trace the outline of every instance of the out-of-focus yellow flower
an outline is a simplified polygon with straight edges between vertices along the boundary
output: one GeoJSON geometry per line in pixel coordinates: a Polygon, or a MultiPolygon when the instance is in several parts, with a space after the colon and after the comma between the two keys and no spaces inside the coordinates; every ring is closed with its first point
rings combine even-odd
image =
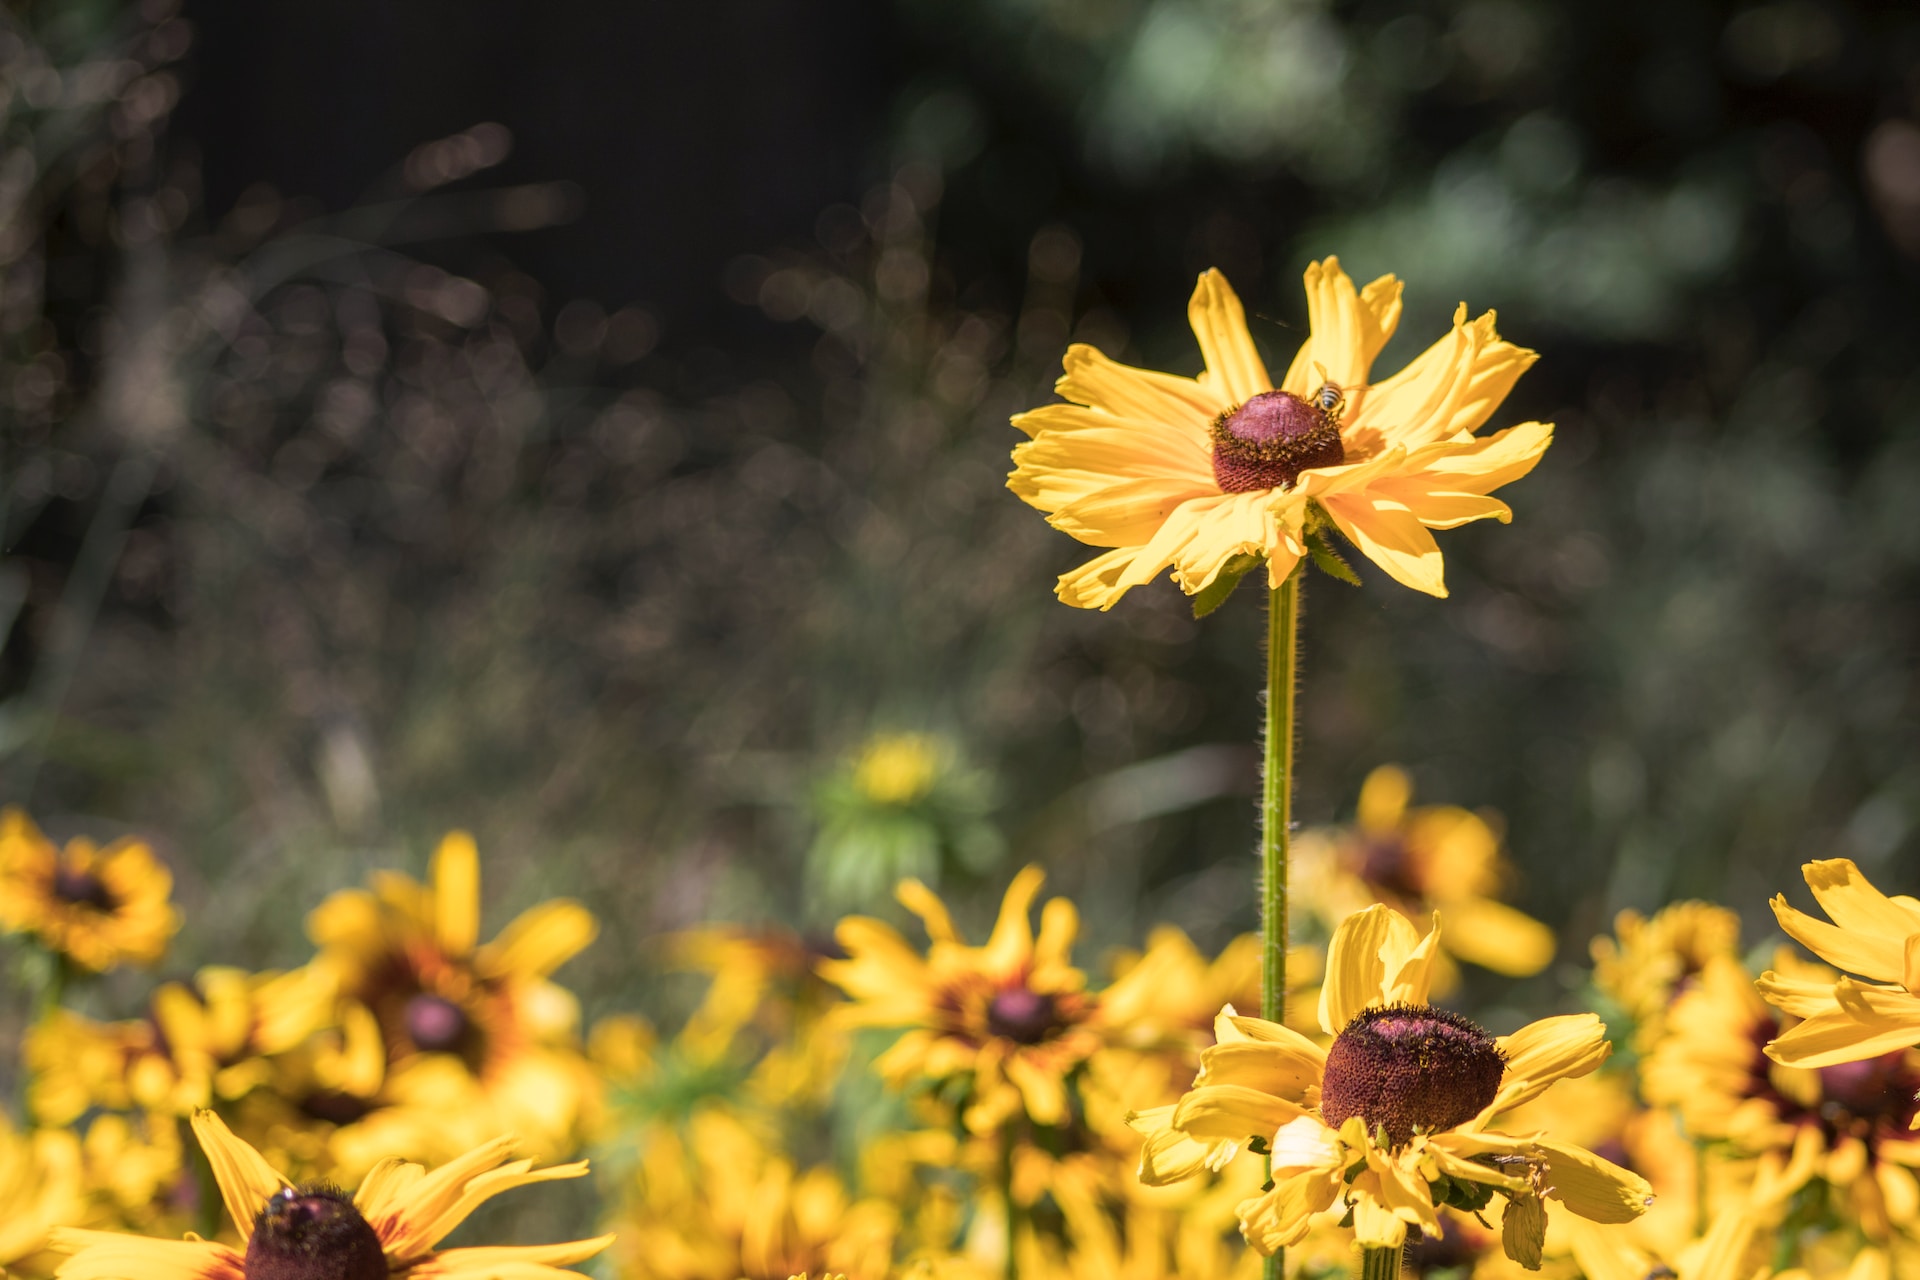
{"type": "Polygon", "coordinates": [[[887,1280],[900,1224],[896,1209],[876,1199],[854,1199],[831,1169],[800,1170],[741,1121],[717,1108],[702,1108],[691,1117],[684,1137],[672,1130],[658,1131],[642,1152],[632,1203],[616,1220],[615,1258],[622,1275],[650,1280],[779,1280],[800,1272],[832,1272],[856,1280],[887,1280]]]}
{"type": "Polygon", "coordinates": [[[1686,982],[1703,970],[1712,958],[1737,956],[1740,922],[1737,914],[1709,902],[1687,901],[1667,905],[1650,918],[1628,909],[1616,916],[1614,937],[1593,940],[1594,984],[1635,1022],[1635,1047],[1645,1049],[1660,1036],[1669,1005],[1686,982]]]}
{"type": "MultiPolygon", "coordinates": [[[[1496,829],[1484,816],[1456,806],[1409,807],[1413,785],[1406,771],[1392,764],[1375,768],[1363,783],[1354,827],[1304,832],[1294,846],[1300,899],[1324,919],[1327,929],[1373,902],[1383,903],[1418,921],[1438,907],[1450,924],[1443,945],[1447,954],[1508,976],[1527,976],[1542,970],[1556,954],[1556,939],[1550,928],[1497,899],[1514,874],[1496,829]]],[[[1444,968],[1436,977],[1436,991],[1448,991],[1456,984],[1454,975],[1444,968]]]]}
{"type": "Polygon", "coordinates": [[[16,1272],[45,1275],[51,1258],[45,1253],[50,1233],[55,1227],[81,1225],[94,1216],[86,1202],[84,1167],[79,1139],[65,1129],[40,1129],[21,1133],[0,1118],[0,1267],[16,1272]]]}
{"type": "Polygon", "coordinates": [[[438,1280],[563,1279],[573,1273],[563,1269],[603,1251],[611,1237],[541,1246],[496,1246],[442,1250],[435,1247],[487,1199],[518,1186],[584,1175],[585,1162],[533,1171],[530,1160],[507,1161],[513,1143],[504,1139],[489,1143],[434,1171],[396,1159],[381,1162],[350,1198],[330,1185],[295,1186],[211,1112],[199,1112],[192,1122],[242,1247],[202,1239],[162,1240],[93,1230],[63,1229],[53,1233],[53,1248],[72,1255],[58,1269],[59,1280],[295,1280],[324,1275],[342,1280],[382,1280],[394,1276],[438,1280]]]}
{"type": "Polygon", "coordinates": [[[1768,1054],[1782,1064],[1813,1068],[1872,1058],[1920,1044],[1920,902],[1910,897],[1889,897],[1872,886],[1849,859],[1808,862],[1802,870],[1809,887],[1832,923],[1816,919],[1789,907],[1783,895],[1775,895],[1771,905],[1784,932],[1844,973],[1836,982],[1807,982],[1769,972],[1759,982],[1767,1000],[1802,1021],[1767,1047],[1768,1054]],[[1872,980],[1860,983],[1853,974],[1872,980]]]}
{"type": "MultiPolygon", "coordinates": [[[[1728,1144],[1742,1157],[1789,1152],[1832,1186],[1851,1220],[1871,1239],[1885,1243],[1895,1232],[1912,1234],[1920,1225],[1920,1142],[1908,1129],[1920,1110],[1920,1052],[1906,1050],[1819,1068],[1790,1067],[1769,1060],[1763,1048],[1780,1030],[1780,1019],[1757,994],[1750,974],[1734,959],[1719,956],[1710,962],[1693,987],[1675,1001],[1663,1035],[1643,1064],[1643,1088],[1649,1102],[1674,1107],[1694,1138],[1728,1144]]],[[[1784,953],[1779,959],[1781,981],[1818,985],[1822,975],[1784,953]]]]}
{"type": "Polygon", "coordinates": [[[128,838],[100,848],[80,836],[58,849],[21,810],[9,808],[0,814],[0,929],[31,934],[52,951],[83,970],[102,972],[124,962],[150,966],[161,958],[181,921],[170,900],[172,876],[144,842],[128,838]]]}
{"type": "Polygon", "coordinates": [[[103,1025],[63,1009],[29,1032],[26,1053],[32,1079],[28,1095],[35,1114],[52,1123],[64,1125],[94,1106],[117,1111],[146,1110],[185,1117],[200,1108],[235,1100],[274,1079],[274,1068],[265,1055],[288,1051],[331,1022],[335,998],[331,982],[308,970],[254,975],[228,967],[202,968],[192,984],[168,983],[155,990],[145,1019],[103,1025]]]}
{"type": "Polygon", "coordinates": [[[87,1123],[82,1141],[88,1191],[113,1221],[132,1230],[173,1233],[183,1228],[188,1206],[180,1195],[184,1179],[192,1177],[185,1165],[180,1122],[176,1116],[148,1114],[131,1116],[108,1113],[95,1116],[87,1123]]]}
{"type": "Polygon", "coordinates": [[[907,805],[919,800],[929,792],[940,768],[942,756],[942,745],[928,734],[880,734],[866,744],[855,763],[853,773],[854,787],[871,803],[885,805],[907,805]]]}
{"type": "Polygon", "coordinates": [[[346,890],[329,898],[309,916],[308,931],[321,951],[311,964],[332,981],[344,999],[362,1006],[372,1014],[385,1049],[388,1093],[406,1093],[412,1076],[421,1094],[441,1086],[454,1067],[477,1084],[502,1127],[543,1158],[572,1149],[593,1083],[577,1043],[578,1005],[571,993],[549,980],[553,972],[592,941],[598,926],[586,908],[570,900],[552,900],[521,913],[491,943],[479,943],[479,864],[473,839],[458,831],[443,839],[433,858],[430,885],[396,873],[378,873],[370,890],[346,890]]]}
{"type": "Polygon", "coordinates": [[[1097,1005],[1085,990],[1085,976],[1068,958],[1079,920],[1072,902],[1057,897],[1044,904],[1037,939],[1028,914],[1045,876],[1031,865],[1012,879],[988,943],[969,947],[958,935],[943,903],[919,881],[905,881],[897,891],[902,902],[923,920],[932,945],[922,957],[888,924],[862,916],[842,920],[836,934],[849,959],[821,963],[820,972],[853,999],[835,1015],[847,1025],[905,1028],[901,1037],[874,1065],[896,1088],[917,1080],[940,1081],[964,1075],[969,1081],[963,1121],[975,1133],[991,1132],[1022,1111],[1041,1125],[1061,1125],[1070,1114],[1065,1078],[1101,1045],[1101,1035],[1091,1024],[1097,1005]]]}
{"type": "Polygon", "coordinates": [[[1016,448],[1009,488],[1079,541],[1115,549],[1060,577],[1058,595],[1067,604],[1105,609],[1167,569],[1189,595],[1209,587],[1236,556],[1264,557],[1274,587],[1293,570],[1318,527],[1330,523],[1399,583],[1444,596],[1442,555],[1430,532],[1486,518],[1510,519],[1508,506],[1486,495],[1530,471],[1551,441],[1552,426],[1529,422],[1485,437],[1475,435],[1536,356],[1497,337],[1492,312],[1470,321],[1462,304],[1451,332],[1393,377],[1370,383],[1370,365],[1396,329],[1401,313],[1401,282],[1385,275],[1359,290],[1330,257],[1305,271],[1310,333],[1276,389],[1249,333],[1240,301],[1217,270],[1201,275],[1188,311],[1207,368],[1196,380],[1117,364],[1088,345],[1069,346],[1056,390],[1068,403],[1043,406],[1012,419],[1032,439],[1016,448]]]}
{"type": "Polygon", "coordinates": [[[1332,940],[1321,1004],[1321,1027],[1335,1039],[1327,1050],[1279,1025],[1223,1011],[1193,1089],[1174,1107],[1137,1119],[1148,1135],[1140,1175],[1148,1182],[1169,1182],[1224,1163],[1242,1148],[1258,1143],[1271,1151],[1272,1189],[1238,1205],[1243,1234],[1263,1254],[1304,1240],[1318,1215],[1351,1213],[1355,1241],[1363,1247],[1401,1248],[1411,1227],[1439,1234],[1441,1205],[1482,1209],[1496,1192],[1507,1196],[1502,1239],[1508,1255],[1532,1266],[1541,1257],[1546,1224],[1545,1197],[1597,1222],[1626,1222],[1643,1213],[1651,1193],[1647,1181],[1582,1147],[1545,1135],[1511,1135],[1490,1128],[1496,1117],[1537,1097],[1560,1079],[1591,1073],[1609,1054],[1604,1028],[1593,1014],[1544,1019],[1497,1040],[1464,1018],[1428,1004],[1439,923],[1423,937],[1398,913],[1377,904],[1343,921],[1332,940]]]}

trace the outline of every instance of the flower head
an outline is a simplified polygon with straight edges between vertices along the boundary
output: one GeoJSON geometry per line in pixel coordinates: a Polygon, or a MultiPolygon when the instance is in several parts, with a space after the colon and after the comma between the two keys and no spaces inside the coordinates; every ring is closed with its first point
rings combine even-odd
{"type": "Polygon", "coordinates": [[[1193,1089],[1150,1128],[1140,1173],[1153,1184],[1225,1164],[1241,1147],[1264,1145],[1271,1159],[1272,1188],[1238,1206],[1243,1234],[1264,1254],[1305,1239],[1318,1215],[1347,1216],[1361,1245],[1399,1248],[1413,1229],[1440,1236],[1442,1206],[1479,1210],[1497,1193],[1508,1198],[1503,1224],[1507,1254],[1524,1262],[1539,1259],[1549,1199],[1597,1222],[1625,1222],[1644,1211],[1651,1192],[1645,1180],[1583,1148],[1543,1134],[1507,1134],[1491,1127],[1495,1116],[1536,1098],[1557,1080],[1587,1074],[1608,1056],[1605,1029],[1592,1014],[1545,1019],[1504,1037],[1492,1037],[1466,1019],[1427,1003],[1438,945],[1438,923],[1423,937],[1398,913],[1375,905],[1344,920],[1332,941],[1320,1011],[1329,1049],[1276,1024],[1223,1011],[1193,1089]]]}
{"type": "Polygon", "coordinates": [[[1462,304],[1450,333],[1390,379],[1371,381],[1371,365],[1396,328],[1401,313],[1400,282],[1386,275],[1359,289],[1331,257],[1305,271],[1310,333],[1276,388],[1252,340],[1240,302],[1218,271],[1202,274],[1188,310],[1206,367],[1195,379],[1119,365],[1088,345],[1069,346],[1057,390],[1069,403],[1044,406],[1012,419],[1032,439],[1016,448],[1009,487],[1070,536],[1111,550],[1060,578],[1058,595],[1070,605],[1104,608],[1167,569],[1189,595],[1209,587],[1235,556],[1264,557],[1272,585],[1280,585],[1307,549],[1307,538],[1329,523],[1398,582],[1444,596],[1442,556],[1430,532],[1485,518],[1508,519],[1511,511],[1490,492],[1530,471],[1551,440],[1551,425],[1533,423],[1475,436],[1535,356],[1498,338],[1492,312],[1470,321],[1462,304]]]}
{"type": "Polygon", "coordinates": [[[1910,897],[1889,897],[1875,888],[1849,859],[1808,862],[1802,869],[1807,883],[1831,924],[1789,907],[1783,895],[1776,895],[1771,905],[1783,931],[1845,974],[1833,982],[1798,980],[1771,972],[1763,975],[1759,986],[1768,1001],[1802,1021],[1768,1046],[1767,1052],[1776,1062],[1801,1067],[1822,1067],[1876,1057],[1920,1044],[1920,902],[1910,897]]]}
{"type": "Polygon", "coordinates": [[[62,849],[55,846],[22,811],[8,808],[0,817],[0,928],[34,935],[48,948],[83,970],[102,972],[124,962],[150,966],[162,957],[181,920],[170,901],[172,877],[143,841],[123,838],[101,849],[85,838],[74,838],[62,849]]]}
{"type": "MultiPolygon", "coordinates": [[[[1412,782],[1406,771],[1393,764],[1372,769],[1362,786],[1353,827],[1304,832],[1295,846],[1300,893],[1332,927],[1353,912],[1379,901],[1416,920],[1437,908],[1445,911],[1450,927],[1440,946],[1452,956],[1510,976],[1530,976],[1551,962],[1558,944],[1551,929],[1498,899],[1512,877],[1512,867],[1502,852],[1497,820],[1453,805],[1411,806],[1412,782]]],[[[1445,964],[1436,976],[1436,989],[1449,991],[1458,975],[1445,964]]]]}
{"type": "Polygon", "coordinates": [[[1044,904],[1037,938],[1028,915],[1045,876],[1031,865],[1015,876],[1006,893],[996,925],[985,946],[968,946],[958,935],[943,903],[919,881],[905,881],[898,889],[899,899],[921,918],[931,941],[926,955],[917,954],[889,925],[863,916],[842,920],[836,935],[849,958],[822,963],[820,972],[854,998],[841,1015],[847,1025],[902,1027],[906,1032],[875,1065],[883,1076],[898,1086],[914,1078],[942,1079],[963,1074],[971,1077],[965,1123],[976,1132],[989,1132],[1022,1110],[1038,1124],[1060,1124],[1068,1113],[1065,1078],[1102,1043],[1091,1025],[1096,1003],[1085,991],[1085,975],[1068,960],[1079,919],[1072,903],[1058,897],[1044,904]]]}
{"type": "Polygon", "coordinates": [[[57,1269],[58,1280],[392,1280],[491,1280],[507,1274],[523,1280],[559,1280],[571,1274],[563,1269],[601,1252],[612,1237],[542,1246],[501,1246],[440,1250],[435,1247],[487,1199],[513,1187],[584,1175],[585,1162],[535,1171],[528,1160],[506,1161],[513,1142],[505,1138],[484,1145],[434,1171],[399,1160],[386,1160],[372,1170],[352,1197],[324,1183],[295,1186],[211,1112],[195,1114],[191,1124],[207,1158],[232,1223],[245,1243],[243,1249],[197,1237],[168,1241],[101,1231],[62,1229],[53,1232],[52,1247],[71,1256],[57,1269]]]}

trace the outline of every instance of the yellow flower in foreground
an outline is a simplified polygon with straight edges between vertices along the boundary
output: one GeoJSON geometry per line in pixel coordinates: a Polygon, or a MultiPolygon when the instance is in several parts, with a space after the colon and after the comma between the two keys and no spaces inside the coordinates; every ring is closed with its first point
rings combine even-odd
{"type": "Polygon", "coordinates": [[[309,933],[321,949],[312,966],[331,978],[343,998],[370,1011],[384,1041],[391,1079],[452,1067],[476,1083],[500,1118],[499,1132],[513,1132],[543,1156],[570,1149],[591,1087],[589,1070],[577,1044],[578,1005],[571,993],[549,980],[552,973],[592,941],[598,925],[586,908],[570,900],[551,900],[521,913],[491,943],[479,943],[479,865],[473,839],[457,831],[443,839],[433,858],[430,886],[391,872],[378,874],[371,891],[347,890],[329,897],[309,916],[309,933]]]}
{"type": "Polygon", "coordinates": [[[1781,929],[1836,968],[1874,980],[1866,984],[1844,975],[1832,983],[1791,979],[1769,971],[1758,984],[1769,1002],[1804,1020],[1769,1045],[1766,1053],[1780,1063],[1803,1067],[1822,1067],[1874,1057],[1920,1044],[1920,902],[1910,897],[1888,897],[1872,886],[1849,859],[1813,861],[1802,866],[1806,881],[1831,924],[1791,908],[1780,894],[1771,903],[1781,929]]]}
{"type": "Polygon", "coordinates": [[[1239,1205],[1242,1233],[1263,1254],[1300,1242],[1320,1219],[1350,1214],[1357,1244],[1397,1249],[1412,1229],[1441,1234],[1440,1206],[1480,1210],[1496,1192],[1508,1198],[1501,1231],[1507,1255],[1530,1266],[1541,1259],[1548,1198],[1595,1222],[1627,1222],[1645,1211],[1651,1192],[1646,1180],[1581,1147],[1541,1134],[1506,1134],[1490,1128],[1495,1116],[1537,1097],[1556,1081],[1592,1072],[1610,1053],[1603,1024],[1592,1014],[1548,1018],[1497,1040],[1463,1017],[1427,1003],[1438,943],[1438,923],[1423,937],[1398,913],[1375,905],[1344,920],[1332,940],[1321,1004],[1321,1027],[1335,1039],[1328,1049],[1276,1024],[1223,1011],[1193,1088],[1175,1107],[1137,1118],[1149,1135],[1142,1157],[1142,1180],[1157,1184],[1223,1165],[1244,1145],[1271,1151],[1272,1189],[1239,1205]]]}
{"type": "MultiPolygon", "coordinates": [[[[1458,806],[1409,807],[1413,785],[1406,771],[1392,764],[1375,768],[1363,782],[1354,828],[1303,833],[1294,847],[1301,896],[1333,927],[1351,913],[1379,901],[1416,920],[1439,907],[1450,924],[1441,948],[1454,957],[1509,976],[1530,976],[1550,963],[1558,946],[1551,928],[1496,899],[1512,876],[1512,868],[1502,853],[1500,835],[1484,817],[1458,806]]],[[[1435,982],[1439,990],[1450,990],[1456,975],[1448,969],[1435,982]]]]}
{"type": "Polygon", "coordinates": [[[181,921],[170,901],[172,876],[144,842],[123,838],[101,849],[85,838],[74,838],[62,850],[55,847],[23,812],[10,808],[0,815],[0,929],[36,935],[45,946],[81,968],[99,973],[125,961],[146,966],[159,961],[181,921]]]}
{"type": "Polygon", "coordinates": [[[1044,905],[1037,939],[1028,916],[1045,875],[1030,865],[1011,881],[992,935],[984,946],[970,947],[961,940],[942,901],[918,880],[904,881],[897,891],[900,900],[922,919],[932,944],[923,958],[892,927],[872,918],[850,917],[840,922],[835,935],[850,958],[822,963],[820,972],[854,998],[839,1015],[845,1025],[907,1028],[899,1040],[874,1065],[896,1088],[916,1079],[938,1080],[966,1073],[972,1076],[964,1122],[977,1134],[991,1131],[1022,1110],[1040,1125],[1058,1125],[1069,1116],[1065,1078],[1102,1043],[1090,1024],[1096,1006],[1085,990],[1085,975],[1068,960],[1079,919],[1071,901],[1056,897],[1044,905]]]}
{"type": "Polygon", "coordinates": [[[539,1280],[573,1275],[563,1269],[603,1251],[611,1237],[541,1246],[499,1246],[438,1250],[434,1247],[487,1199],[517,1186],[584,1175],[585,1162],[535,1171],[527,1160],[506,1161],[513,1145],[507,1138],[491,1142],[434,1171],[399,1160],[385,1160],[370,1173],[352,1198],[327,1185],[295,1187],[210,1112],[199,1112],[191,1121],[235,1228],[246,1243],[242,1249],[196,1237],[174,1241],[88,1230],[64,1229],[53,1233],[53,1248],[71,1255],[55,1273],[60,1280],[379,1280],[412,1276],[418,1280],[539,1280]]]}
{"type": "Polygon", "coordinates": [[[1276,389],[1250,335],[1240,301],[1217,270],[1201,275],[1188,312],[1207,367],[1196,379],[1122,366],[1088,345],[1069,346],[1057,392],[1068,401],[1019,414],[1012,422],[1032,439],[1016,448],[1009,487],[1063,531],[1086,543],[1114,549],[1060,578],[1058,596],[1073,606],[1105,608],[1168,568],[1189,595],[1208,587],[1236,554],[1266,557],[1270,583],[1279,586],[1305,552],[1305,537],[1328,521],[1394,579],[1429,594],[1444,595],[1442,555],[1430,532],[1485,518],[1510,519],[1508,506],[1487,495],[1530,471],[1551,441],[1552,425],[1530,422],[1482,437],[1475,435],[1536,356],[1498,338],[1492,312],[1470,321],[1462,303],[1450,332],[1395,376],[1371,383],[1371,364],[1398,326],[1401,282],[1387,275],[1358,290],[1332,257],[1305,272],[1310,332],[1276,389]]]}

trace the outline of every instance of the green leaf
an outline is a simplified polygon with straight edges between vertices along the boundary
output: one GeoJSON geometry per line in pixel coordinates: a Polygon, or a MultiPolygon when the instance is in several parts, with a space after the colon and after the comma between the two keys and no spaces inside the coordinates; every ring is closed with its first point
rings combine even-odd
{"type": "Polygon", "coordinates": [[[1362,581],[1341,555],[1319,533],[1311,533],[1305,539],[1309,554],[1314,564],[1323,572],[1332,577],[1357,587],[1362,585],[1362,581]]]}
{"type": "Polygon", "coordinates": [[[1262,563],[1263,557],[1241,553],[1232,556],[1226,563],[1217,577],[1207,586],[1193,596],[1193,614],[1196,619],[1205,617],[1220,607],[1233,592],[1246,574],[1262,563]]]}

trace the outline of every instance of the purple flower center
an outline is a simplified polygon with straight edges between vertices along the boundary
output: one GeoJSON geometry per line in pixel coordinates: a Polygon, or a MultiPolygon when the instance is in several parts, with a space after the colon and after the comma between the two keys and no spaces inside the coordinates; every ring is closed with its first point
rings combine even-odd
{"type": "Polygon", "coordinates": [[[1364,1010],[1341,1032],[1328,1052],[1322,1086],[1321,1111],[1327,1125],[1336,1128],[1353,1115],[1363,1119],[1370,1134],[1384,1128],[1392,1146],[1404,1145],[1417,1131],[1431,1133],[1451,1128],[1475,1116],[1495,1098],[1504,1070],[1504,1056],[1488,1034],[1463,1016],[1434,1007],[1404,1005],[1364,1010]]]}
{"type": "Polygon", "coordinates": [[[1338,388],[1328,383],[1309,401],[1284,391],[1263,392],[1218,418],[1212,426],[1213,469],[1217,485],[1225,494],[1293,486],[1301,470],[1339,465],[1346,460],[1339,425],[1343,402],[1338,388]]]}
{"type": "Polygon", "coordinates": [[[55,870],[51,887],[55,896],[68,904],[88,906],[103,913],[112,912],[118,904],[116,898],[98,876],[89,871],[63,866],[55,870]]]}
{"type": "Polygon", "coordinates": [[[413,997],[406,1004],[403,1016],[408,1037],[418,1049],[428,1052],[444,1052],[456,1049],[465,1037],[469,1027],[469,1020],[459,1006],[437,995],[421,994],[413,997]]]}
{"type": "Polygon", "coordinates": [[[386,1280],[390,1269],[378,1236],[346,1195],[334,1187],[322,1185],[283,1190],[269,1200],[256,1219],[245,1253],[244,1273],[247,1280],[386,1280]]]}
{"type": "Polygon", "coordinates": [[[1051,995],[1033,991],[1024,985],[1002,988],[995,994],[989,1004],[987,1014],[988,1031],[992,1034],[1025,1045],[1039,1044],[1058,1028],[1057,1004],[1051,995]]]}

